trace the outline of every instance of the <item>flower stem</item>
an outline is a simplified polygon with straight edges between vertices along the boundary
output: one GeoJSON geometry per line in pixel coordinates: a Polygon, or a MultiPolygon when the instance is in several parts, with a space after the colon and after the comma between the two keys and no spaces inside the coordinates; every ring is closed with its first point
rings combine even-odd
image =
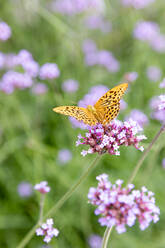
{"type": "MultiPolygon", "coordinates": [[[[132,183],[134,179],[142,165],[144,160],[151,149],[152,147],[158,139],[162,132],[165,131],[165,124],[164,124],[157,133],[147,148],[144,152],[142,156],[138,162],[137,163],[134,170],[133,171],[128,181],[127,186],[130,183],[132,183]]],[[[110,227],[107,227],[104,233],[102,244],[102,248],[107,248],[108,243],[111,232],[113,227],[109,228],[110,227]]]]}
{"type": "Polygon", "coordinates": [[[106,248],[107,247],[110,235],[113,228],[113,226],[111,227],[107,227],[104,234],[101,248],[106,248]]]}
{"type": "MultiPolygon", "coordinates": [[[[43,220],[44,220],[53,214],[55,214],[60,207],[65,203],[78,188],[83,181],[84,181],[94,168],[99,160],[100,160],[101,156],[102,155],[97,155],[97,156],[84,172],[80,177],[76,183],[70,188],[56,204],[51,208],[43,218],[43,220]]],[[[39,225],[40,223],[38,222],[27,234],[20,243],[17,247],[18,248],[22,248],[26,246],[31,239],[34,234],[36,229],[39,225]]]]}
{"type": "Polygon", "coordinates": [[[43,194],[41,196],[40,207],[39,220],[38,222],[40,226],[41,222],[42,224],[43,214],[44,202],[45,198],[45,194],[43,194]]]}

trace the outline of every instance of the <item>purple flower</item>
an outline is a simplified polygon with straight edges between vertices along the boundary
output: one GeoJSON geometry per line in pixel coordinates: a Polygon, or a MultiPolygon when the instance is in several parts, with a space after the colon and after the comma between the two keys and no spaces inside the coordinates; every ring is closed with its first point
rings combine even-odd
{"type": "Polygon", "coordinates": [[[163,79],[159,86],[161,88],[165,88],[165,78],[163,78],[163,79]]]}
{"type": "Polygon", "coordinates": [[[158,96],[156,96],[151,99],[149,105],[150,103],[150,107],[152,110],[151,116],[152,118],[157,120],[161,122],[161,123],[165,123],[165,113],[164,109],[160,109],[160,104],[161,106],[163,102],[162,101],[160,97],[158,96]]]}
{"type": "Polygon", "coordinates": [[[83,138],[80,134],[76,143],[76,146],[81,145],[88,145],[90,149],[86,150],[84,150],[80,153],[84,156],[85,156],[89,153],[97,153],[99,154],[108,153],[112,155],[120,155],[120,151],[119,150],[120,146],[124,145],[125,146],[129,146],[133,145],[136,149],[143,151],[145,149],[141,146],[139,146],[140,141],[141,141],[147,138],[143,135],[138,135],[143,129],[134,121],[133,120],[129,120],[129,121],[123,123],[119,121],[113,121],[109,124],[105,126],[101,124],[97,124],[96,126],[90,127],[89,126],[89,130],[83,138]]]}
{"type": "Polygon", "coordinates": [[[108,175],[104,174],[95,178],[98,180],[98,184],[97,188],[92,187],[89,191],[88,196],[89,201],[91,204],[96,206],[95,215],[101,215],[99,222],[101,226],[105,226],[110,227],[115,226],[118,233],[122,233],[126,231],[126,225],[130,227],[134,225],[136,220],[138,220],[141,231],[142,230],[149,226],[150,222],[157,222],[159,219],[160,210],[155,204],[155,199],[153,196],[154,194],[150,191],[148,191],[146,187],[142,187],[141,190],[133,190],[134,186],[133,184],[129,184],[126,188],[122,187],[123,181],[118,179],[114,185],[108,179],[108,175]]]}
{"type": "Polygon", "coordinates": [[[124,79],[129,82],[134,82],[138,77],[138,73],[136,72],[129,72],[124,75],[124,79]]]}
{"type": "Polygon", "coordinates": [[[49,183],[45,181],[44,181],[40,182],[40,183],[35,185],[34,188],[34,189],[38,191],[42,194],[46,194],[46,193],[50,192],[50,187],[46,185],[49,183]]]}
{"type": "Polygon", "coordinates": [[[60,73],[58,66],[54,63],[48,63],[44,64],[40,69],[40,73],[39,74],[41,79],[45,80],[46,79],[54,79],[59,77],[60,73]]]}
{"type": "Polygon", "coordinates": [[[66,149],[61,149],[58,154],[58,159],[61,164],[65,164],[66,163],[72,159],[72,152],[71,154],[70,150],[66,149]]]}
{"type": "Polygon", "coordinates": [[[165,115],[165,95],[161,95],[159,96],[160,100],[160,104],[158,106],[158,110],[163,110],[165,115]]]}
{"type": "Polygon", "coordinates": [[[128,105],[122,98],[120,101],[120,111],[122,111],[126,109],[128,105]]]}
{"type": "Polygon", "coordinates": [[[5,55],[4,54],[0,52],[0,69],[3,69],[5,61],[5,55]]]}
{"type": "Polygon", "coordinates": [[[17,56],[18,56],[19,64],[21,64],[21,65],[29,61],[33,60],[32,54],[28,51],[24,49],[22,50],[20,50],[17,56]]]}
{"type": "MultiPolygon", "coordinates": [[[[81,107],[85,107],[86,109],[87,105],[94,105],[99,98],[105,93],[109,90],[108,89],[106,86],[102,85],[96,85],[98,86],[93,86],[87,94],[85,95],[83,99],[78,102],[78,106],[81,107]]],[[[71,117],[69,118],[73,126],[74,127],[78,127],[84,129],[88,128],[87,127],[87,125],[85,125],[85,124],[78,121],[74,118],[71,117]]]]}
{"type": "Polygon", "coordinates": [[[39,236],[45,236],[43,240],[44,242],[49,243],[53,237],[57,237],[59,234],[59,230],[53,227],[54,221],[53,223],[53,219],[47,219],[46,223],[43,223],[40,228],[36,229],[36,235],[39,236]]]}
{"type": "Polygon", "coordinates": [[[32,185],[30,183],[26,182],[22,182],[18,185],[17,189],[19,196],[24,197],[28,197],[32,195],[32,185]]]}
{"type": "Polygon", "coordinates": [[[11,36],[11,29],[8,25],[7,23],[1,21],[0,24],[0,39],[1,41],[5,41],[9,39],[11,36]]]}
{"type": "Polygon", "coordinates": [[[89,39],[85,39],[82,46],[82,49],[85,54],[92,52],[93,52],[97,51],[97,47],[95,42],[93,40],[89,39]]]}
{"type": "Polygon", "coordinates": [[[161,34],[157,34],[154,38],[155,39],[151,40],[150,44],[153,49],[154,50],[160,53],[164,53],[165,51],[165,35],[161,34]]]}
{"type": "Polygon", "coordinates": [[[99,29],[103,32],[106,33],[110,32],[112,28],[112,24],[110,22],[106,21],[105,21],[103,17],[98,15],[90,15],[92,16],[87,16],[89,17],[85,18],[85,24],[88,29],[99,29]]]}
{"type": "Polygon", "coordinates": [[[165,158],[163,158],[162,162],[162,166],[165,170],[165,158]]]}
{"type": "Polygon", "coordinates": [[[127,120],[131,119],[135,121],[142,127],[148,124],[149,121],[146,115],[141,111],[137,109],[133,109],[130,113],[126,118],[126,120],[127,120]]]}
{"type": "Polygon", "coordinates": [[[39,83],[35,84],[32,88],[32,93],[36,95],[41,95],[45,94],[48,90],[48,88],[45,84],[41,83],[39,83]]]}
{"type": "Polygon", "coordinates": [[[29,60],[27,61],[22,63],[22,66],[26,72],[27,73],[32,77],[37,77],[39,71],[39,67],[38,63],[33,60],[29,60]]]}
{"type": "Polygon", "coordinates": [[[146,7],[150,4],[154,2],[156,0],[122,0],[122,4],[126,7],[132,7],[137,9],[141,9],[146,7]]]}
{"type": "Polygon", "coordinates": [[[77,81],[73,79],[69,79],[65,81],[64,81],[62,85],[63,92],[64,91],[70,93],[76,92],[78,90],[79,86],[79,85],[78,81],[77,81]]]}
{"type": "Polygon", "coordinates": [[[140,21],[136,24],[133,34],[135,38],[143,41],[152,41],[157,35],[160,31],[159,25],[154,22],[144,21],[140,21]]]}
{"type": "Polygon", "coordinates": [[[154,82],[159,81],[161,77],[162,73],[160,69],[158,67],[154,66],[149,66],[151,67],[148,67],[146,72],[148,79],[154,82]]]}
{"type": "Polygon", "coordinates": [[[93,234],[89,236],[88,241],[90,248],[101,248],[102,240],[102,239],[99,235],[93,234]]]}

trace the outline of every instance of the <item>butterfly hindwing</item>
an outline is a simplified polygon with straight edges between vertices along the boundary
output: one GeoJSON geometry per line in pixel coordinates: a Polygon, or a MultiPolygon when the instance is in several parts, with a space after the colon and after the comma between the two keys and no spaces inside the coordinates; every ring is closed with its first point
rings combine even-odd
{"type": "Polygon", "coordinates": [[[70,116],[75,118],[79,121],[83,121],[85,125],[86,124],[91,126],[94,125],[98,122],[97,120],[91,112],[86,109],[82,107],[74,106],[59,106],[61,107],[57,107],[52,110],[58,113],[70,116]]]}

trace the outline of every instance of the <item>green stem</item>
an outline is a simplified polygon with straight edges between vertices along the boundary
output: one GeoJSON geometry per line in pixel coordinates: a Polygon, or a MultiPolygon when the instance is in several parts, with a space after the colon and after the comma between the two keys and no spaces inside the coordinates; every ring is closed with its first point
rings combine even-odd
{"type": "Polygon", "coordinates": [[[38,223],[41,225],[42,224],[43,216],[44,202],[45,198],[45,194],[43,194],[41,195],[40,208],[39,219],[38,223]]]}
{"type": "Polygon", "coordinates": [[[104,234],[101,248],[106,248],[107,247],[110,235],[113,228],[113,226],[111,227],[107,227],[104,234]]]}
{"type": "MultiPolygon", "coordinates": [[[[127,185],[133,182],[134,179],[142,165],[144,160],[151,149],[152,147],[158,139],[162,132],[165,131],[165,124],[164,124],[157,133],[147,148],[144,152],[142,156],[138,162],[137,163],[134,170],[133,171],[128,181],[127,185]]],[[[112,226],[111,228],[107,227],[104,233],[102,244],[102,248],[107,248],[108,242],[112,229],[112,226]]]]}
{"type": "MultiPolygon", "coordinates": [[[[53,214],[55,214],[60,207],[65,203],[78,188],[80,185],[87,177],[92,171],[96,165],[98,161],[99,161],[101,156],[99,155],[97,155],[97,156],[84,172],[80,177],[76,183],[71,187],[57,203],[53,206],[43,218],[43,220],[44,220],[53,214]]],[[[39,223],[37,223],[27,234],[20,243],[17,247],[18,248],[22,248],[26,246],[27,244],[31,239],[34,234],[36,229],[39,225],[39,223]]]]}

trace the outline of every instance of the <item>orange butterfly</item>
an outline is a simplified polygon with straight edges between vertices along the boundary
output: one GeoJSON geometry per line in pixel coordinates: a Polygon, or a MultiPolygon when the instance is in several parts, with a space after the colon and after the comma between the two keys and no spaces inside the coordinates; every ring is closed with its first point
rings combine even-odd
{"type": "Polygon", "coordinates": [[[119,112],[120,108],[120,100],[126,90],[128,86],[128,83],[123,83],[111,89],[107,92],[96,102],[94,106],[90,105],[86,106],[88,107],[86,108],[75,106],[62,106],[54,108],[53,109],[55,112],[66,115],[71,116],[75,118],[79,121],[83,121],[85,125],[86,124],[92,126],[98,124],[96,123],[100,123],[104,125],[107,124],[117,116],[119,112]]]}

